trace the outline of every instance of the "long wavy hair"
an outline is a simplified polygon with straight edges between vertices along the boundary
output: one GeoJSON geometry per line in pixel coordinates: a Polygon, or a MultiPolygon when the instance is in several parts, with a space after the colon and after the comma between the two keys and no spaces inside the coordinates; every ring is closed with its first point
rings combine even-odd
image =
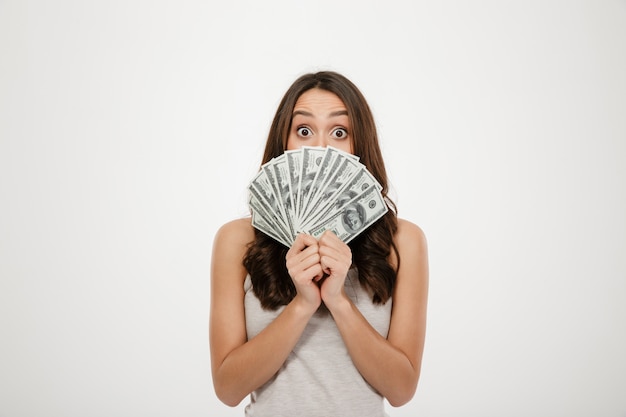
{"type": "MultiPolygon", "coordinates": [[[[352,253],[353,267],[357,267],[360,284],[366,288],[372,296],[372,301],[377,304],[385,304],[392,295],[400,260],[398,251],[393,240],[397,228],[396,205],[388,198],[388,180],[378,140],[377,132],[372,113],[364,97],[357,87],[343,75],[330,71],[324,71],[304,75],[297,79],[286,92],[279,105],[269,131],[262,162],[263,164],[284,153],[291,128],[292,113],[298,99],[304,92],[315,88],[325,90],[335,94],[341,99],[346,107],[352,128],[352,147],[354,154],[360,157],[360,161],[379,182],[382,186],[381,192],[390,210],[381,218],[349,243],[352,253]],[[392,250],[397,260],[395,270],[388,261],[392,250]]],[[[255,295],[260,301],[263,308],[273,310],[290,302],[296,296],[296,289],[287,271],[285,259],[288,248],[261,232],[255,229],[255,239],[250,243],[242,263],[250,275],[255,295]]]]}

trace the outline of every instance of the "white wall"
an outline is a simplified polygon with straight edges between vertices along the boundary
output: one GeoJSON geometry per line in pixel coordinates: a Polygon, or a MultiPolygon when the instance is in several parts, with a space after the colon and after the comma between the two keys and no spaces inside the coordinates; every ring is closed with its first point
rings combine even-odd
{"type": "Polygon", "coordinates": [[[552,1],[257,1],[2,1],[0,12],[0,416],[243,416],[243,405],[232,410],[215,399],[210,380],[207,334],[210,258],[213,235],[222,223],[245,214],[245,187],[258,166],[271,117],[285,89],[303,72],[329,68],[344,73],[360,86],[374,111],[401,216],[421,225],[430,240],[431,282],[427,342],[419,391],[407,406],[389,410],[391,416],[626,416],[626,98],[626,2],[622,0],[552,1]]]}

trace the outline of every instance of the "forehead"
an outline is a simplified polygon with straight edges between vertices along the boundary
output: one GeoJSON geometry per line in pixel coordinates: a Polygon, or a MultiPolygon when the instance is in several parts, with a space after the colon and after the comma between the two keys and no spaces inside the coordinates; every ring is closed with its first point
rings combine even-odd
{"type": "Polygon", "coordinates": [[[324,112],[326,111],[330,112],[338,110],[345,110],[346,107],[342,100],[335,94],[329,91],[316,88],[305,91],[298,99],[294,107],[294,110],[307,110],[315,112],[324,112]]]}

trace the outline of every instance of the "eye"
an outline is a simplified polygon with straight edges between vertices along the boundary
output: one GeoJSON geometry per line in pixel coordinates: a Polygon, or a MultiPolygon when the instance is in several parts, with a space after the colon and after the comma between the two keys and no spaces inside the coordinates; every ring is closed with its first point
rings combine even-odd
{"type": "Polygon", "coordinates": [[[339,139],[343,139],[347,137],[348,135],[348,131],[344,128],[338,128],[334,130],[331,135],[335,138],[339,139]]]}
{"type": "Polygon", "coordinates": [[[304,137],[308,137],[312,135],[312,134],[311,130],[308,127],[304,126],[300,126],[302,127],[298,127],[296,131],[299,136],[304,137]]]}

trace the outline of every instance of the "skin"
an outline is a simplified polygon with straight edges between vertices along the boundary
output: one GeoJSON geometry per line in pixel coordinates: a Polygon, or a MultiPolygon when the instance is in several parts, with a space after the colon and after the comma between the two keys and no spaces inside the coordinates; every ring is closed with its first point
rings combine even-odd
{"type": "MultiPolygon", "coordinates": [[[[299,339],[310,318],[323,301],[332,315],[353,362],[363,377],[394,406],[403,405],[413,397],[419,380],[426,324],[426,310],[428,287],[428,268],[426,239],[420,227],[398,218],[398,230],[394,238],[402,260],[393,294],[393,306],[388,337],[384,338],[369,324],[345,293],[344,282],[352,261],[351,249],[329,230],[317,240],[306,233],[299,235],[286,255],[286,266],[298,293],[272,323],[253,339],[246,339],[243,284],[247,273],[242,263],[248,244],[254,240],[254,231],[249,218],[231,221],[219,229],[214,240],[211,273],[210,343],[213,383],[220,401],[232,406],[239,404],[246,396],[269,380],[280,368],[299,339]]],[[[295,106],[292,127],[287,145],[287,149],[296,149],[301,146],[332,146],[351,152],[350,122],[340,99],[332,93],[314,89],[302,94],[295,106]]],[[[392,255],[390,262],[397,267],[397,259],[392,255]]]]}
{"type": "Polygon", "coordinates": [[[298,99],[294,108],[292,120],[292,127],[287,142],[287,150],[298,149],[303,146],[331,146],[352,154],[352,139],[350,131],[351,125],[346,108],[342,100],[334,94],[325,90],[313,89],[303,93],[298,99]]]}

